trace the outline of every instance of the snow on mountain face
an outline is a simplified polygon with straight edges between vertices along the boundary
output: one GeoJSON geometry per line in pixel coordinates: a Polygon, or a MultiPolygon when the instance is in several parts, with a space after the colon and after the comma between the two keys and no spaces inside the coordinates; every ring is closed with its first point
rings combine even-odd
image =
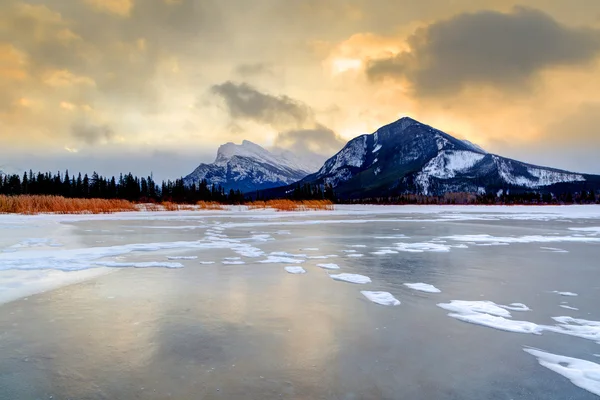
{"type": "Polygon", "coordinates": [[[483,194],[492,190],[493,194],[502,189],[545,190],[553,185],[584,182],[587,178],[580,174],[532,165],[490,154],[480,147],[466,140],[459,140],[441,131],[409,118],[403,118],[378,130],[372,134],[360,136],[349,141],[343,149],[328,160],[317,173],[306,178],[302,182],[331,184],[340,197],[351,197],[380,196],[392,193],[417,193],[429,195],[438,195],[448,192],[472,192],[483,194]]]}
{"type": "Polygon", "coordinates": [[[477,153],[469,151],[441,151],[438,155],[429,161],[417,175],[415,180],[424,195],[429,193],[430,177],[441,179],[447,179],[454,178],[457,173],[465,171],[472,167],[484,158],[484,154],[477,153]]]}
{"type": "Polygon", "coordinates": [[[305,163],[289,151],[280,151],[275,154],[250,141],[244,140],[241,145],[227,143],[219,147],[215,161],[211,164],[202,164],[184,179],[185,185],[198,184],[205,178],[209,185],[220,185],[226,190],[233,189],[245,192],[285,185],[298,181],[316,169],[310,169],[310,163],[305,163]]]}

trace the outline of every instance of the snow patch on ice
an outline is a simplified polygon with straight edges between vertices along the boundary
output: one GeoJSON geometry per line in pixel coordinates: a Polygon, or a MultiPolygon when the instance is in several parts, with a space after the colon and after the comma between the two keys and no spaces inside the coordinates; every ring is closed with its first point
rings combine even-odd
{"type": "Polygon", "coordinates": [[[324,269],[335,270],[340,269],[340,268],[337,264],[331,263],[324,263],[322,264],[317,264],[317,266],[324,269]]]}
{"type": "Polygon", "coordinates": [[[550,247],[540,247],[540,249],[550,251],[554,253],[569,253],[569,251],[563,249],[550,247]]]}
{"type": "Polygon", "coordinates": [[[568,305],[562,304],[559,305],[559,306],[565,309],[577,311],[579,311],[579,309],[568,305]]]}
{"type": "Polygon", "coordinates": [[[441,293],[441,290],[432,285],[423,283],[404,283],[404,285],[414,290],[430,293],[441,293]]]}
{"type": "MultiPolygon", "coordinates": [[[[541,334],[545,328],[532,322],[512,320],[510,312],[506,308],[510,306],[501,306],[489,301],[467,301],[453,300],[449,303],[442,303],[438,304],[439,307],[452,312],[447,315],[464,322],[490,327],[495,329],[518,333],[524,333],[541,334]]],[[[524,309],[525,305],[518,303],[513,303],[512,307],[520,311],[524,309]]]]}
{"type": "Polygon", "coordinates": [[[363,254],[357,253],[351,253],[353,254],[348,254],[347,257],[356,258],[364,257],[363,256],[363,254]]]}
{"type": "Polygon", "coordinates": [[[127,262],[105,261],[94,262],[94,265],[115,268],[125,268],[129,267],[140,268],[184,268],[183,264],[174,262],[127,262]]]}
{"type": "Polygon", "coordinates": [[[361,291],[361,294],[374,303],[386,306],[396,306],[402,303],[391,294],[392,293],[381,291],[361,291]]]}
{"type": "Polygon", "coordinates": [[[285,271],[291,274],[305,274],[306,272],[307,271],[303,268],[299,266],[287,266],[283,268],[285,269],[285,271]]]}
{"type": "Polygon", "coordinates": [[[167,256],[167,259],[170,260],[194,260],[198,258],[197,256],[167,256]]]}
{"type": "Polygon", "coordinates": [[[225,260],[221,262],[223,263],[221,264],[228,265],[241,265],[245,264],[245,262],[240,260],[233,260],[227,261],[229,260],[225,260]]]}
{"type": "Polygon", "coordinates": [[[341,274],[331,274],[329,275],[332,279],[356,284],[364,284],[371,283],[371,279],[368,277],[363,275],[347,273],[343,273],[341,274]]]}
{"type": "Polygon", "coordinates": [[[271,263],[280,263],[295,264],[299,264],[305,262],[305,260],[300,258],[285,257],[279,256],[268,255],[266,259],[258,261],[260,263],[266,264],[271,263]]]}
{"type": "Polygon", "coordinates": [[[561,295],[561,296],[574,297],[578,296],[578,294],[576,293],[565,291],[557,291],[555,290],[551,292],[554,293],[561,295]]]}
{"type": "Polygon", "coordinates": [[[563,376],[571,381],[575,385],[596,395],[600,396],[600,365],[589,361],[575,358],[558,355],[531,348],[523,348],[524,351],[536,357],[540,365],[563,376]]]}
{"type": "Polygon", "coordinates": [[[550,236],[532,235],[516,237],[497,237],[486,234],[481,234],[479,235],[456,235],[444,237],[442,238],[456,241],[480,243],[510,244],[515,243],[547,243],[570,242],[593,243],[600,243],[600,238],[585,236],[550,236]]]}
{"type": "Polygon", "coordinates": [[[574,318],[566,316],[560,316],[558,317],[552,317],[555,321],[559,323],[557,326],[546,326],[545,329],[549,331],[578,337],[589,340],[600,341],[600,321],[594,321],[574,318]]]}

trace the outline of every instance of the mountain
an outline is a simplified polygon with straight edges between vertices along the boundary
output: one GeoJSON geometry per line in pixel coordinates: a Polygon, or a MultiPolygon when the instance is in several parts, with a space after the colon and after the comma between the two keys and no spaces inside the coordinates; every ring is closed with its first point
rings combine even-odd
{"type": "MultiPolygon", "coordinates": [[[[408,193],[430,195],[441,195],[448,192],[495,193],[508,190],[515,192],[537,191],[542,193],[600,189],[600,176],[576,173],[524,163],[489,153],[473,143],[457,139],[441,131],[410,118],[406,117],[380,128],[376,132],[359,136],[349,141],[344,148],[328,160],[317,172],[302,179],[299,184],[330,184],[339,198],[346,199],[388,196],[408,193]]],[[[280,193],[289,192],[295,185],[280,189],[280,193]]]]}
{"type": "Polygon", "coordinates": [[[212,164],[201,164],[191,173],[183,178],[186,185],[197,184],[206,178],[209,185],[221,185],[227,192],[231,189],[248,192],[286,185],[295,182],[316,171],[322,163],[316,164],[311,160],[303,160],[288,151],[280,150],[271,152],[252,142],[244,140],[241,145],[227,143],[219,147],[216,159],[212,164]]]}

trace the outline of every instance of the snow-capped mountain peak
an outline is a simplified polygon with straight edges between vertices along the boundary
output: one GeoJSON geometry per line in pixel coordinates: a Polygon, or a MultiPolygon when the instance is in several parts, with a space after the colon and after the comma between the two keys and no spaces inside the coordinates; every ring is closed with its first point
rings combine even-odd
{"type": "Polygon", "coordinates": [[[305,178],[302,182],[330,184],[334,187],[339,197],[357,198],[386,196],[394,194],[411,193],[430,195],[440,195],[448,192],[495,193],[499,190],[526,191],[534,190],[544,192],[563,189],[569,185],[595,185],[598,177],[532,165],[490,154],[479,146],[466,140],[459,140],[446,133],[408,117],[404,117],[380,128],[376,132],[359,136],[349,141],[344,148],[328,160],[318,172],[305,178]]]}
{"type": "Polygon", "coordinates": [[[209,185],[219,185],[227,190],[232,189],[245,192],[285,185],[298,181],[318,168],[314,166],[314,162],[306,162],[289,151],[279,150],[272,152],[248,140],[243,140],[241,144],[231,142],[221,145],[218,149],[215,161],[211,164],[202,164],[184,179],[185,185],[198,184],[205,179],[209,185]]]}

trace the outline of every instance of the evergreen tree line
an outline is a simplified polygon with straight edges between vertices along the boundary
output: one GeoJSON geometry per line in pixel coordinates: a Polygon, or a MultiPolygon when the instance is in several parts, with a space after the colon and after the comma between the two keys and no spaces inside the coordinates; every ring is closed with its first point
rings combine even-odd
{"type": "Polygon", "coordinates": [[[95,172],[90,177],[86,174],[70,175],[68,171],[63,174],[59,173],[53,174],[49,172],[44,173],[40,172],[35,173],[31,170],[21,176],[17,174],[8,174],[0,175],[0,194],[9,195],[53,195],[74,198],[124,199],[135,202],[153,202],[170,201],[178,203],[195,203],[199,201],[213,201],[224,203],[239,204],[245,201],[244,195],[239,191],[231,190],[227,193],[221,186],[209,185],[205,179],[197,185],[193,184],[187,187],[181,179],[163,181],[160,187],[151,176],[140,178],[131,174],[121,174],[118,178],[101,176],[95,172]]]}

